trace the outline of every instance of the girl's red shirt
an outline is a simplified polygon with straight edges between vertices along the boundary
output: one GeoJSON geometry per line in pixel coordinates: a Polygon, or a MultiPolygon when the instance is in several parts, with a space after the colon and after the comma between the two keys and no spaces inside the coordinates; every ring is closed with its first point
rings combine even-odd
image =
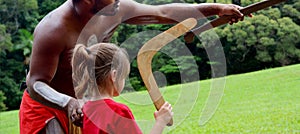
{"type": "Polygon", "coordinates": [[[83,109],[84,116],[83,121],[83,128],[82,130],[83,134],[108,134],[106,133],[113,134],[140,134],[142,133],[140,129],[136,123],[134,119],[134,117],[130,109],[125,105],[124,104],[118,103],[111,99],[101,99],[103,100],[92,101],[88,101],[88,102],[84,104],[83,109]]]}

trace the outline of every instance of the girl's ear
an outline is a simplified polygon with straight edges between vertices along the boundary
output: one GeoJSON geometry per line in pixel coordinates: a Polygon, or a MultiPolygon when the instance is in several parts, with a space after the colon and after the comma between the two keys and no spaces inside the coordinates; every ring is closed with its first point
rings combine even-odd
{"type": "Polygon", "coordinates": [[[114,84],[116,82],[117,72],[116,70],[112,70],[111,73],[111,79],[114,84]]]}

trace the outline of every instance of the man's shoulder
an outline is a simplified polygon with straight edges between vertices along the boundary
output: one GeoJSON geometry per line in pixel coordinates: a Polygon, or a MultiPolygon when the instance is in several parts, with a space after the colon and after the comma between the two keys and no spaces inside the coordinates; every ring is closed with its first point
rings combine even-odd
{"type": "Polygon", "coordinates": [[[49,51],[51,50],[59,52],[65,49],[67,44],[68,44],[68,35],[70,35],[60,22],[55,21],[54,19],[48,18],[46,18],[50,16],[46,16],[36,27],[34,31],[34,39],[33,41],[34,47],[42,47],[46,50],[44,51],[49,51]]]}
{"type": "Polygon", "coordinates": [[[61,7],[57,8],[50,12],[45,16],[43,18],[38,24],[35,29],[35,33],[40,34],[38,33],[45,34],[52,34],[54,35],[49,35],[52,36],[58,35],[58,37],[62,37],[59,35],[67,35],[69,30],[67,29],[71,29],[68,27],[73,26],[69,23],[75,23],[72,21],[67,20],[70,19],[70,15],[69,15],[68,11],[64,11],[66,10],[64,6],[59,6],[61,7]],[[56,33],[54,34],[52,33],[56,33]]]}
{"type": "Polygon", "coordinates": [[[64,27],[65,24],[59,19],[59,17],[55,19],[54,18],[52,14],[53,13],[49,13],[48,15],[44,17],[36,27],[34,33],[37,34],[51,34],[56,33],[53,35],[61,34],[65,32],[66,31],[64,27]]]}
{"type": "Polygon", "coordinates": [[[64,48],[64,46],[68,44],[69,36],[70,38],[71,34],[69,30],[65,27],[63,26],[68,25],[58,20],[52,19],[51,16],[51,14],[49,14],[50,16],[46,16],[36,27],[34,33],[34,43],[36,43],[44,46],[46,45],[57,46],[55,47],[60,46],[63,48],[64,48]]]}

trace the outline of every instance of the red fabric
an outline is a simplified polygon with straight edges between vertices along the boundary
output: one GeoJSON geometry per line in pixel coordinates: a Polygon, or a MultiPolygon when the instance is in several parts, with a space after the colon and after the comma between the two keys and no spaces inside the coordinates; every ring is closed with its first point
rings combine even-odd
{"type": "Polygon", "coordinates": [[[20,123],[20,134],[36,134],[40,132],[46,126],[47,122],[54,118],[56,118],[60,123],[60,124],[66,133],[68,134],[68,129],[69,121],[67,117],[67,113],[64,111],[48,107],[44,105],[43,105],[36,101],[30,98],[30,97],[26,90],[23,95],[19,113],[20,123]]]}
{"type": "Polygon", "coordinates": [[[108,134],[106,133],[113,134],[138,134],[142,133],[135,121],[131,111],[126,105],[118,103],[110,99],[103,99],[105,100],[91,101],[87,102],[83,107],[84,118],[83,119],[83,134],[108,134]]]}

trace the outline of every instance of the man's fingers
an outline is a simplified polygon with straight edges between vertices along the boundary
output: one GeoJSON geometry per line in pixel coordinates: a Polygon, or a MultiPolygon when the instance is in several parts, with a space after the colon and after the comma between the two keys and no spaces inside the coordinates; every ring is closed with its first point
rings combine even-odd
{"type": "Polygon", "coordinates": [[[82,120],[83,116],[83,113],[79,104],[77,100],[74,99],[74,100],[71,99],[68,105],[68,111],[69,117],[74,125],[78,126],[82,126],[83,124],[82,120]]]}
{"type": "Polygon", "coordinates": [[[70,117],[72,121],[72,122],[76,121],[76,120],[77,116],[76,118],[77,115],[75,111],[76,110],[72,110],[71,117],[70,117]]]}
{"type": "Polygon", "coordinates": [[[74,122],[75,120],[76,119],[72,116],[70,116],[71,121],[74,122]]]}
{"type": "Polygon", "coordinates": [[[243,17],[244,16],[243,13],[240,12],[240,9],[242,9],[242,7],[235,5],[234,11],[234,15],[235,14],[239,17],[243,17]]]}
{"type": "Polygon", "coordinates": [[[239,17],[243,17],[244,16],[239,10],[235,8],[234,10],[233,8],[234,12],[233,13],[239,17]]]}
{"type": "Polygon", "coordinates": [[[235,18],[232,18],[231,22],[234,22],[232,23],[236,22],[236,19],[235,18]]]}
{"type": "Polygon", "coordinates": [[[83,126],[83,122],[81,121],[75,121],[77,122],[73,122],[73,124],[80,127],[83,126]]]}
{"type": "Polygon", "coordinates": [[[72,117],[76,118],[74,119],[76,120],[80,120],[83,115],[81,109],[74,109],[72,115],[72,117]]]}
{"type": "Polygon", "coordinates": [[[71,117],[71,121],[72,121],[74,125],[78,126],[82,126],[83,124],[82,119],[83,115],[81,111],[81,109],[75,109],[74,108],[73,113],[71,117]]]}
{"type": "Polygon", "coordinates": [[[77,110],[77,115],[81,117],[83,117],[83,113],[81,109],[79,107],[77,110]]]}
{"type": "Polygon", "coordinates": [[[243,21],[244,19],[244,17],[240,18],[240,21],[243,21]]]}

